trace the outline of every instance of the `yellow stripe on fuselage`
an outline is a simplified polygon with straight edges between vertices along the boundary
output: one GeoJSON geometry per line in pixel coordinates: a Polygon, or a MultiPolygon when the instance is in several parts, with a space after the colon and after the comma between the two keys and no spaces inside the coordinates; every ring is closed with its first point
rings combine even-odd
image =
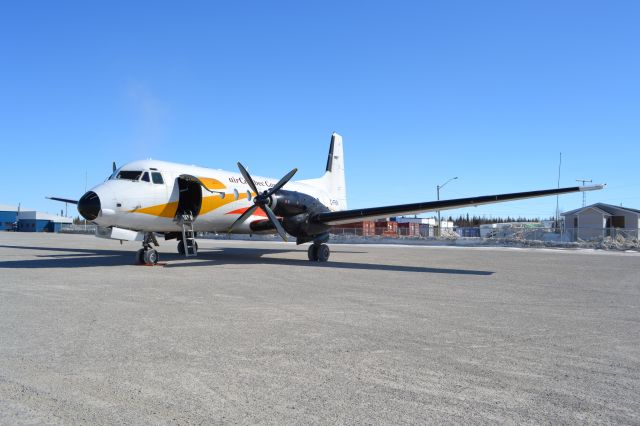
{"type": "MultiPolygon", "coordinates": [[[[203,215],[235,201],[247,198],[247,193],[241,193],[237,200],[236,199],[234,194],[225,194],[224,198],[222,198],[218,195],[203,197],[199,215],[203,215]]],[[[136,209],[129,211],[132,213],[141,213],[159,217],[172,218],[176,216],[178,205],[178,201],[166,203],[143,208],[136,209]]],[[[252,194],[253,197],[256,194],[252,194]]]]}
{"type": "Polygon", "coordinates": [[[173,218],[176,214],[178,205],[177,201],[171,202],[138,209],[130,210],[131,213],[141,213],[159,217],[173,218]]]}
{"type": "Polygon", "coordinates": [[[201,208],[199,214],[203,215],[235,201],[245,199],[247,198],[247,193],[240,193],[237,200],[233,194],[225,194],[224,198],[222,198],[218,195],[207,197],[203,197],[201,208]]]}

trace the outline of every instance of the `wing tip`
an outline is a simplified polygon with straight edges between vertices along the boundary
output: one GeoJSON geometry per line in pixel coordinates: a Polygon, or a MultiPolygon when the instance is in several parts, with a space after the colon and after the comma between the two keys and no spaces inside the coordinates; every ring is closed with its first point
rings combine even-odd
{"type": "Polygon", "coordinates": [[[605,188],[607,184],[606,183],[604,184],[598,184],[586,186],[581,186],[579,187],[579,191],[584,192],[584,191],[588,191],[601,190],[605,188]]]}

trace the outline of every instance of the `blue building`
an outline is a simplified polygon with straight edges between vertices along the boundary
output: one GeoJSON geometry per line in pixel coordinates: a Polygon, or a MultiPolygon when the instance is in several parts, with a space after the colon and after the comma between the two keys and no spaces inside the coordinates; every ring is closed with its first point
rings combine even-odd
{"type": "Polygon", "coordinates": [[[0,230],[13,230],[16,225],[17,221],[18,212],[18,208],[15,206],[0,204],[0,230]]]}
{"type": "Polygon", "coordinates": [[[33,211],[20,211],[17,221],[17,231],[22,232],[59,232],[63,224],[70,224],[73,222],[72,218],[33,211]]]}

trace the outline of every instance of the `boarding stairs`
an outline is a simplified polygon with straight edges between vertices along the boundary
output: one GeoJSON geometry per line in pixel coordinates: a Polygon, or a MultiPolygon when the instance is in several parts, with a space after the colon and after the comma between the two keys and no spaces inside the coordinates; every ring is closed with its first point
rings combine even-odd
{"type": "Polygon", "coordinates": [[[195,239],[195,234],[193,226],[194,218],[192,214],[187,212],[180,214],[178,218],[178,222],[182,228],[182,242],[183,244],[185,257],[193,257],[197,256],[197,247],[195,239]]]}

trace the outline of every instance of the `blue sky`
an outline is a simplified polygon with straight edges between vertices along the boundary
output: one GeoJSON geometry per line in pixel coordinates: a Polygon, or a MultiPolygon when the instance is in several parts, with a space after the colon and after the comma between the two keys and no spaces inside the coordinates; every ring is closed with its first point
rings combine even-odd
{"type": "MultiPolygon", "coordinates": [[[[85,189],[102,181],[110,172],[111,164],[150,158],[235,170],[235,162],[242,161],[253,173],[278,178],[295,166],[301,179],[321,175],[332,130],[344,136],[349,204],[351,208],[434,200],[437,186],[453,176],[460,177],[442,189],[442,199],[556,187],[559,151],[563,156],[561,186],[573,186],[577,177],[608,183],[606,191],[588,193],[588,200],[640,208],[640,77],[640,3],[636,1],[583,1],[261,2],[98,2],[4,2],[0,8],[0,141],[2,151],[0,202],[58,213],[61,205],[45,199],[46,194],[79,199],[85,189]]],[[[553,216],[556,202],[554,197],[461,210],[451,214],[553,216]]],[[[560,197],[560,209],[569,210],[581,206],[581,194],[560,197]]]]}

